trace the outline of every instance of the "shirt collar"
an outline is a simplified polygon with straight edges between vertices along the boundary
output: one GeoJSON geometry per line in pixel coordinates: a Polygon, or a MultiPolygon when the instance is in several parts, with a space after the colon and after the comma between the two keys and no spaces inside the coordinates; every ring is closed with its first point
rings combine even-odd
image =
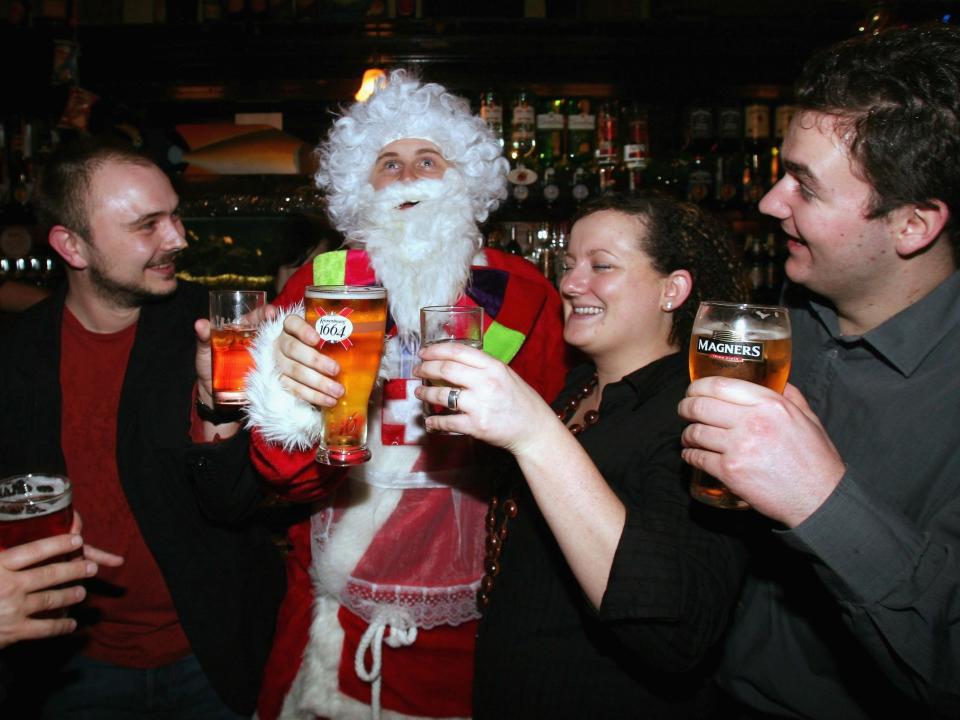
{"type": "Polygon", "coordinates": [[[855,344],[861,341],[868,345],[905,376],[911,375],[925,358],[960,321],[960,271],[954,273],[930,293],[862,336],[841,336],[836,311],[830,306],[814,299],[810,299],[810,306],[833,338],[845,344],[855,344]]]}
{"type": "Polygon", "coordinates": [[[624,377],[621,381],[608,384],[604,389],[601,401],[601,415],[604,410],[604,406],[612,403],[618,405],[632,394],[635,406],[641,405],[663,389],[665,385],[675,380],[678,374],[686,376],[687,371],[687,358],[685,353],[675,352],[656,360],[624,377]]]}

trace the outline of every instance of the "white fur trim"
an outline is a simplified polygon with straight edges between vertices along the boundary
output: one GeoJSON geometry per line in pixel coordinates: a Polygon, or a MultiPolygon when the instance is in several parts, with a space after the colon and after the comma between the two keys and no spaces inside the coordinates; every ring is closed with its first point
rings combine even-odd
{"type": "MultiPolygon", "coordinates": [[[[345,636],[337,616],[339,604],[328,596],[323,595],[316,598],[314,620],[311,626],[309,641],[299,671],[283,704],[278,720],[314,720],[318,715],[336,720],[371,720],[370,706],[342,693],[339,688],[338,673],[341,651],[345,636]]],[[[413,716],[382,708],[380,715],[381,720],[428,720],[422,716],[413,716]]],[[[469,720],[466,718],[450,718],[446,720],[469,720]]]]}
{"type": "Polygon", "coordinates": [[[247,410],[247,428],[257,428],[264,439],[271,444],[281,445],[284,450],[308,450],[318,444],[322,429],[322,416],[318,409],[287,391],[280,382],[280,374],[276,367],[276,343],[283,331],[283,320],[288,315],[303,315],[304,310],[301,302],[285,311],[281,310],[275,319],[264,323],[258,333],[252,352],[256,368],[247,377],[246,390],[249,406],[247,410]]]}

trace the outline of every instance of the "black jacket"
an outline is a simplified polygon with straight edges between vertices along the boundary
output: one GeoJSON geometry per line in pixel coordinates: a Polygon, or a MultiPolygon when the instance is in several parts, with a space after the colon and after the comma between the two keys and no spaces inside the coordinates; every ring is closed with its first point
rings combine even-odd
{"type": "MultiPolygon", "coordinates": [[[[261,497],[261,487],[247,456],[248,436],[243,432],[219,445],[192,445],[189,436],[193,384],[196,380],[194,320],[207,314],[207,290],[201,286],[182,282],[172,297],[143,307],[122,388],[118,419],[117,458],[120,478],[129,506],[169,588],[183,629],[207,677],[224,702],[240,713],[252,712],[271,641],[277,608],[284,591],[282,561],[267,529],[250,518],[261,497]]],[[[60,333],[65,294],[63,290],[13,319],[3,334],[0,355],[0,476],[31,471],[66,473],[60,438],[60,333]]]]}

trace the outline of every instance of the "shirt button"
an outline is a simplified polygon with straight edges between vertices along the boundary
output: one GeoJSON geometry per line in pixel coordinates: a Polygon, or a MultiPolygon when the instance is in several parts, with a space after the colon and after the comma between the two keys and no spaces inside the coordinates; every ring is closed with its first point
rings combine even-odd
{"type": "Polygon", "coordinates": [[[837,348],[833,348],[829,350],[827,354],[829,358],[833,359],[837,358],[839,353],[837,348]]]}

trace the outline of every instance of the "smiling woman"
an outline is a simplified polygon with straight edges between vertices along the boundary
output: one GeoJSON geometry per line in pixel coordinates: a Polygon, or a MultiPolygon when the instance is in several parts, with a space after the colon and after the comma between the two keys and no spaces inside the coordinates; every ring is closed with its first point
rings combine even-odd
{"type": "MultiPolygon", "coordinates": [[[[419,376],[458,387],[458,414],[427,418],[427,427],[468,434],[511,451],[517,463],[488,512],[487,570],[479,600],[485,611],[478,637],[474,699],[475,718],[579,717],[707,717],[716,701],[710,683],[712,648],[725,629],[742,575],[742,550],[718,523],[733,522],[719,517],[704,523],[703,508],[693,508],[681,477],[679,401],[688,383],[684,353],[698,301],[709,298],[746,300],[748,291],[735,251],[723,229],[698,209],[666,198],[605,196],[586,208],[574,223],[560,287],[564,305],[565,340],[585,353],[590,362],[572,371],[552,410],[512,370],[478,350],[442,343],[422,349],[419,376]]],[[[448,404],[448,387],[421,387],[416,394],[427,402],[448,404]]]]}

